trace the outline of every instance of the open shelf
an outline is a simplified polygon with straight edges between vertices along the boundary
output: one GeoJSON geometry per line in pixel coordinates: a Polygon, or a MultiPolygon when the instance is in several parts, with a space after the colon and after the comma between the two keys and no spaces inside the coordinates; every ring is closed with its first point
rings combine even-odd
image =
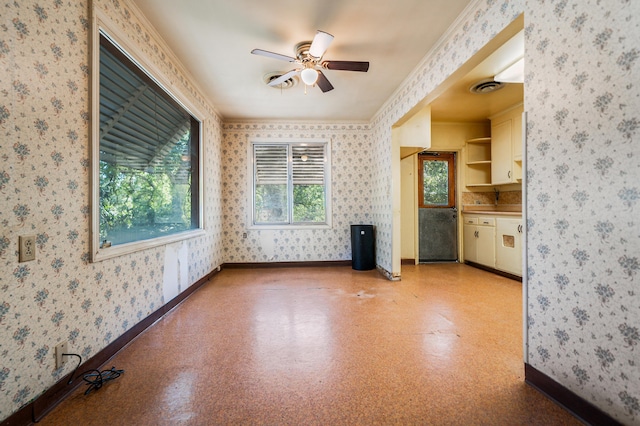
{"type": "Polygon", "coordinates": [[[466,186],[491,186],[491,137],[484,137],[467,140],[466,147],[466,172],[466,186]]]}

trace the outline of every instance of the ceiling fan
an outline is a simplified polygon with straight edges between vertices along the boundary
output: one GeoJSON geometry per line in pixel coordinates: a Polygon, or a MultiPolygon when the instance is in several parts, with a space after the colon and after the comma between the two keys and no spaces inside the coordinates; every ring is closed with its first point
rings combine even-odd
{"type": "Polygon", "coordinates": [[[323,31],[318,30],[312,42],[307,41],[298,43],[294,49],[296,57],[284,55],[260,49],[253,49],[250,53],[280,60],[295,63],[301,67],[292,70],[278,77],[271,80],[268,84],[270,86],[276,86],[285,82],[295,76],[299,74],[303,82],[307,85],[311,86],[317,84],[320,89],[324,92],[328,92],[334,88],[322,71],[322,69],[352,71],[367,72],[369,67],[369,62],[353,61],[324,61],[321,59],[335,36],[323,31]]]}

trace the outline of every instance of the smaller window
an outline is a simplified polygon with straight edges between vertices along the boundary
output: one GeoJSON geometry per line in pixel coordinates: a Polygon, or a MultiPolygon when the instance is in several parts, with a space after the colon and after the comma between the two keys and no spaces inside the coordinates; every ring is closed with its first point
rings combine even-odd
{"type": "Polygon", "coordinates": [[[253,204],[251,225],[271,225],[280,226],[329,225],[329,177],[329,142],[252,142],[253,170],[253,183],[252,188],[253,204]]]}
{"type": "Polygon", "coordinates": [[[454,179],[455,173],[455,153],[435,152],[428,154],[420,154],[418,158],[419,160],[419,207],[424,208],[448,208],[455,207],[455,183],[454,179]]]}

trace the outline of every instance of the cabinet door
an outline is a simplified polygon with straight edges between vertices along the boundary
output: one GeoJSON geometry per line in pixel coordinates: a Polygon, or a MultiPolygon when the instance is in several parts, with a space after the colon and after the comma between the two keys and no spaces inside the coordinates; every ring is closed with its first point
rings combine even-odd
{"type": "Polygon", "coordinates": [[[466,261],[477,262],[477,246],[475,233],[477,229],[477,225],[469,225],[465,224],[463,228],[463,236],[464,258],[466,261]]]}
{"type": "Polygon", "coordinates": [[[521,159],[523,150],[523,129],[526,124],[522,113],[523,109],[519,108],[517,111],[519,114],[513,117],[512,135],[512,155],[514,160],[521,159]]]}
{"type": "Polygon", "coordinates": [[[477,241],[476,252],[477,263],[494,268],[495,268],[495,227],[491,226],[477,226],[477,233],[478,236],[477,241]]]}
{"type": "Polygon", "coordinates": [[[522,220],[513,218],[497,218],[496,225],[496,269],[498,269],[515,275],[522,276],[522,220]]]}
{"type": "Polygon", "coordinates": [[[518,110],[520,114],[513,118],[512,139],[513,171],[513,177],[516,182],[521,182],[522,178],[522,165],[523,139],[523,130],[526,125],[525,119],[523,114],[521,111],[522,108],[518,110]]]}
{"type": "Polygon", "coordinates": [[[491,130],[492,134],[491,147],[491,173],[492,185],[513,183],[514,179],[512,169],[512,120],[508,119],[492,125],[491,130]]]}

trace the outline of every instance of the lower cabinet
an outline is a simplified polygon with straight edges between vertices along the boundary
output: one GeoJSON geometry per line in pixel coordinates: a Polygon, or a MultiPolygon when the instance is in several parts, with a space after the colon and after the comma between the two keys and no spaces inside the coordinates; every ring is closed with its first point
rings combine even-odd
{"type": "Polygon", "coordinates": [[[463,233],[464,255],[466,261],[474,262],[488,267],[495,268],[495,219],[492,217],[465,216],[463,233]]]}
{"type": "Polygon", "coordinates": [[[486,215],[472,215],[464,214],[463,234],[464,256],[465,260],[518,276],[522,276],[522,238],[523,228],[521,218],[486,215]]]}
{"type": "Polygon", "coordinates": [[[522,237],[523,227],[521,218],[508,218],[496,217],[496,263],[495,268],[515,275],[522,276],[522,237]]]}

